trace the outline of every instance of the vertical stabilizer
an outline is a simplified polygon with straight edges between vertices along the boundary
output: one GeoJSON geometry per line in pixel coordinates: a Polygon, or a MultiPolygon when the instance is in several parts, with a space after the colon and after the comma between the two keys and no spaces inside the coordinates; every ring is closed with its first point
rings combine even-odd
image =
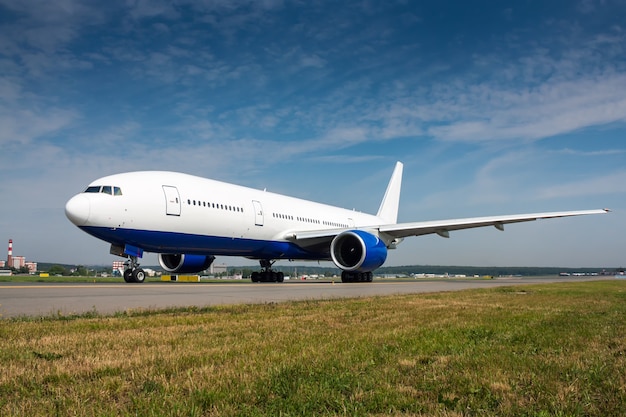
{"type": "Polygon", "coordinates": [[[382,219],[388,224],[393,224],[397,223],[397,218],[398,212],[402,178],[403,166],[402,162],[397,162],[378,211],[377,216],[382,219]]]}

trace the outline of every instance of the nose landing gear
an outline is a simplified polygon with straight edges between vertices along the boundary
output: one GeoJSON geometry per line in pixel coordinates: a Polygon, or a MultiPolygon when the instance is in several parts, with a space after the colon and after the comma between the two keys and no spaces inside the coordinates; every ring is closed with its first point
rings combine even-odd
{"type": "Polygon", "coordinates": [[[128,261],[124,263],[125,267],[124,274],[124,281],[128,283],[143,283],[145,280],[145,273],[143,269],[139,268],[139,264],[136,256],[130,256],[128,261]]]}

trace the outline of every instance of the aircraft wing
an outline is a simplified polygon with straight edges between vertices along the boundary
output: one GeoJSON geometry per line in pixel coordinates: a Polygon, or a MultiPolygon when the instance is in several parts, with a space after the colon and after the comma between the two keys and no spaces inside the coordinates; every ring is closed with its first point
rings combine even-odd
{"type": "Polygon", "coordinates": [[[596,214],[605,214],[611,210],[605,209],[599,209],[597,210],[572,211],[537,213],[513,215],[494,216],[459,219],[392,224],[388,225],[382,225],[377,228],[379,232],[387,234],[395,238],[401,238],[411,236],[417,236],[429,234],[438,234],[443,237],[449,237],[449,232],[451,231],[474,228],[489,226],[493,226],[502,231],[504,224],[532,221],[540,219],[545,219],[596,214]]]}
{"type": "MultiPolygon", "coordinates": [[[[504,230],[504,225],[507,224],[554,218],[608,213],[610,209],[600,209],[596,210],[568,211],[510,215],[481,217],[405,223],[377,225],[353,228],[386,235],[392,238],[398,239],[411,236],[418,236],[430,234],[437,234],[443,237],[449,237],[450,231],[482,227],[493,226],[500,230],[504,230]]],[[[335,236],[350,229],[327,229],[313,231],[291,232],[285,237],[304,247],[317,245],[326,243],[335,236]]]]}

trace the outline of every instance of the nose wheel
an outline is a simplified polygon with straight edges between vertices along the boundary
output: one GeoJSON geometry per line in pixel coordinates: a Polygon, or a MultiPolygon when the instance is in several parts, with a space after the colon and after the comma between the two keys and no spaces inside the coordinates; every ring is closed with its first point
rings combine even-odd
{"type": "Polygon", "coordinates": [[[126,268],[125,268],[123,276],[124,276],[124,281],[128,283],[143,283],[145,280],[145,273],[143,269],[139,268],[139,264],[136,257],[132,256],[124,264],[126,268]]]}

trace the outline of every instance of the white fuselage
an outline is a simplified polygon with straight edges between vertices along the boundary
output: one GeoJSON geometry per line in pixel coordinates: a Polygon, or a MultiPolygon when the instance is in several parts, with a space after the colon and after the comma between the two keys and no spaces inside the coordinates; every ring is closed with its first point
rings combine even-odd
{"type": "MultiPolygon", "coordinates": [[[[287,243],[291,231],[303,232],[308,230],[335,229],[343,230],[377,225],[385,223],[376,216],[268,192],[175,172],[146,171],[112,175],[93,181],[86,191],[73,197],[67,204],[66,212],[71,221],[86,232],[113,244],[131,244],[150,252],[246,256],[261,259],[320,259],[320,253],[316,249],[311,253],[303,252],[282,246],[275,246],[276,243],[287,243]]],[[[330,259],[326,248],[321,259],[330,259]]]]}

